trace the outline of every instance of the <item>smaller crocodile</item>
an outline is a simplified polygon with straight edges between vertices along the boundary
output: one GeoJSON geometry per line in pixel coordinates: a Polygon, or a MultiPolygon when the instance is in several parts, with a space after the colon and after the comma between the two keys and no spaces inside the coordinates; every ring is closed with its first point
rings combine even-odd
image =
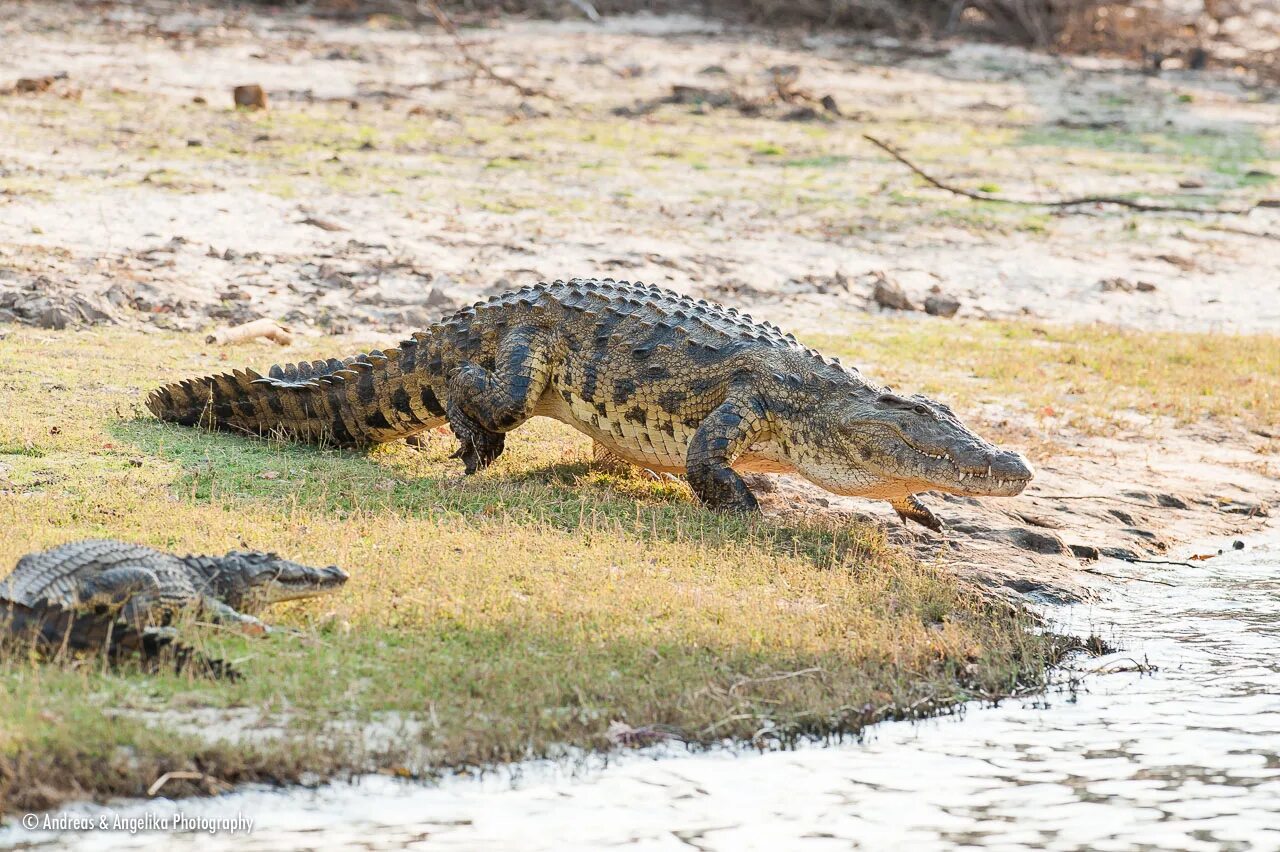
{"type": "MultiPolygon", "coordinates": [[[[173,622],[185,613],[261,634],[270,630],[253,614],[274,603],[319,595],[342,586],[349,576],[337,566],[316,568],[286,560],[273,553],[234,550],[223,556],[176,556],[146,547],[113,540],[83,540],[24,556],[0,585],[0,622],[12,637],[31,641],[45,649],[106,650],[112,659],[134,650],[151,659],[163,647],[175,647],[180,665],[194,653],[174,643],[173,622]]],[[[228,668],[218,661],[203,660],[209,670],[217,674],[228,668]]]]}

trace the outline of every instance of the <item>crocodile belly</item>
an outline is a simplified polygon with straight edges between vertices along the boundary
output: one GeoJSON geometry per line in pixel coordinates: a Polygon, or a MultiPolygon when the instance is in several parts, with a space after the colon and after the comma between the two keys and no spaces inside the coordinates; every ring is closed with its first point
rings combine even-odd
{"type": "Polygon", "coordinates": [[[615,454],[633,464],[659,472],[684,473],[688,447],[695,432],[678,419],[658,409],[643,409],[633,404],[618,405],[607,402],[589,402],[571,390],[552,386],[542,398],[534,413],[560,420],[602,444],[615,454]]]}

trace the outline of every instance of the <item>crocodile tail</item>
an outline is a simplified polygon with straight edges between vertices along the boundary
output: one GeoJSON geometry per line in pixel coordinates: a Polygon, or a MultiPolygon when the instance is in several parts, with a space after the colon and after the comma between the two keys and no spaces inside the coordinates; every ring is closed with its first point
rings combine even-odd
{"type": "Polygon", "coordinates": [[[162,420],[186,425],[340,446],[358,446],[380,443],[406,437],[443,421],[444,411],[431,387],[428,373],[416,368],[415,355],[421,339],[415,338],[390,351],[375,351],[349,358],[272,366],[266,377],[248,369],[167,384],[151,393],[146,402],[150,411],[162,420]]]}

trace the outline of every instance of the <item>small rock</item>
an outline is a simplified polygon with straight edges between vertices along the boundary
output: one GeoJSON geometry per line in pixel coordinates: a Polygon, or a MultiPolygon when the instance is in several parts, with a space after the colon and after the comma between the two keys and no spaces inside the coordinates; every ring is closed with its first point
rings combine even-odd
{"type": "Polygon", "coordinates": [[[349,230],[345,226],[332,220],[320,217],[307,217],[299,223],[304,224],[319,228],[323,230],[332,232],[349,230]]]}
{"type": "Polygon", "coordinates": [[[1234,550],[1243,550],[1245,547],[1245,543],[1240,540],[1234,540],[1232,546],[1234,550]]]}
{"type": "Polygon", "coordinates": [[[67,79],[68,75],[65,71],[55,74],[29,78],[19,78],[15,83],[13,91],[26,94],[41,93],[49,90],[57,81],[67,79]]]}
{"type": "Polygon", "coordinates": [[[202,140],[196,139],[188,139],[186,143],[187,147],[202,147],[203,145],[202,140]]]}
{"type": "Polygon", "coordinates": [[[1099,287],[1104,292],[1133,292],[1135,288],[1132,282],[1125,278],[1121,277],[1114,277],[1099,281],[1099,287]]]}
{"type": "Polygon", "coordinates": [[[929,295],[924,302],[924,309],[930,315],[948,318],[954,317],[960,307],[960,301],[945,295],[929,295]]]}
{"type": "Polygon", "coordinates": [[[1134,525],[1135,521],[1132,515],[1124,510],[1112,508],[1107,510],[1108,513],[1124,524],[1130,526],[1134,525]]]}
{"type": "Polygon", "coordinates": [[[1195,260],[1177,255],[1169,254],[1160,254],[1155,258],[1169,264],[1183,271],[1195,271],[1198,266],[1195,260]]]}
{"type": "Polygon", "coordinates": [[[1203,180],[1196,178],[1184,178],[1178,182],[1178,187],[1185,189],[1195,189],[1202,188],[1206,185],[1203,180]]]}
{"type": "Polygon", "coordinates": [[[915,311],[916,307],[897,283],[890,280],[882,273],[877,273],[872,297],[876,304],[889,309],[907,311],[915,311]]]}
{"type": "Polygon", "coordinates": [[[1072,554],[1078,558],[1093,561],[1098,560],[1101,555],[1099,549],[1095,546],[1090,545],[1070,544],[1069,548],[1072,554]]]}
{"type": "Polygon", "coordinates": [[[1008,532],[1008,537],[1017,547],[1034,552],[1047,555],[1063,553],[1067,551],[1067,547],[1057,535],[1025,529],[1013,529],[1008,532]]]}
{"type": "Polygon", "coordinates": [[[817,110],[809,106],[799,106],[782,116],[781,120],[786,121],[804,122],[816,120],[822,116],[817,110]]]}
{"type": "Polygon", "coordinates": [[[517,117],[524,119],[535,119],[548,117],[550,113],[535,106],[527,101],[521,101],[515,111],[517,117]]]}
{"type": "Polygon", "coordinates": [[[237,86],[232,90],[235,107],[250,109],[267,109],[268,105],[267,95],[262,86],[255,84],[237,86]]]}
{"type": "Polygon", "coordinates": [[[666,102],[677,104],[694,105],[705,104],[712,107],[723,107],[731,105],[735,99],[731,92],[720,90],[714,90],[703,87],[677,84],[672,86],[671,93],[666,102]]]}
{"type": "Polygon", "coordinates": [[[836,115],[840,115],[840,111],[835,98],[829,94],[822,97],[820,103],[827,111],[836,115]]]}
{"type": "Polygon", "coordinates": [[[1143,281],[1136,282],[1135,288],[1137,292],[1153,292],[1157,289],[1154,283],[1143,281]]]}
{"type": "Polygon", "coordinates": [[[454,299],[450,297],[437,287],[432,287],[428,292],[423,303],[429,307],[453,307],[458,303],[454,299]]]}

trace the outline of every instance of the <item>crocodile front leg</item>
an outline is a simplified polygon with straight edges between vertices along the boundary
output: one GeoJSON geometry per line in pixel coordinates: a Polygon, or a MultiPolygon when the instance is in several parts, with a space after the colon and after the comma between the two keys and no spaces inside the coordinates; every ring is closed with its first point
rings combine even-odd
{"type": "Polygon", "coordinates": [[[699,425],[690,443],[686,463],[686,475],[691,488],[704,504],[715,510],[742,512],[758,512],[758,502],[741,477],[731,467],[733,461],[759,439],[766,429],[765,409],[763,403],[755,397],[726,400],[699,425]]]}
{"type": "Polygon", "coordinates": [[[553,368],[560,355],[559,336],[551,331],[534,326],[510,330],[500,341],[493,371],[472,362],[461,363],[449,380],[446,416],[461,445],[455,456],[463,460],[467,475],[481,471],[500,455],[504,448],[504,434],[520,425],[532,416],[534,408],[549,384],[553,368]]]}
{"type": "Polygon", "coordinates": [[[247,635],[265,635],[271,633],[271,628],[256,617],[242,613],[211,595],[204,595],[201,599],[201,612],[214,623],[234,625],[247,635]]]}
{"type": "Polygon", "coordinates": [[[913,495],[908,495],[904,497],[889,501],[903,522],[913,521],[935,532],[941,532],[943,528],[942,523],[938,517],[917,498],[913,495]]]}

